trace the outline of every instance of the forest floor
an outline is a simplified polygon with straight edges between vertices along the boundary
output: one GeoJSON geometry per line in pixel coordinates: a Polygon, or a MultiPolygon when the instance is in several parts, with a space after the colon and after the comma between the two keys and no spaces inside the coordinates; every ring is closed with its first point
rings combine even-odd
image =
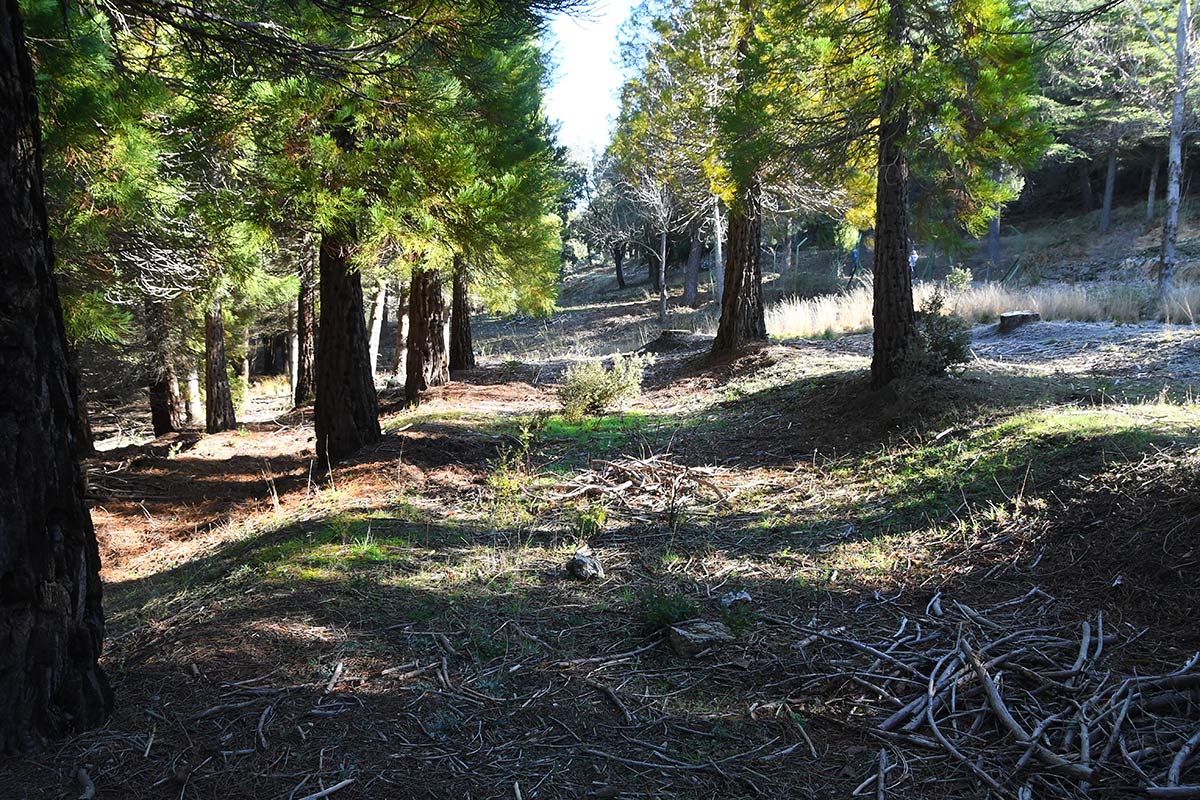
{"type": "MultiPolygon", "coordinates": [[[[1004,783],[995,796],[1015,797],[1021,780],[1042,796],[1084,794],[1070,771],[1016,769],[1023,747],[995,721],[964,683],[941,722],[968,762],[947,755],[917,714],[907,732],[881,733],[883,719],[920,696],[963,641],[979,648],[1026,731],[1045,721],[1048,743],[1065,753],[1090,752],[1054,726],[1094,710],[1092,796],[1140,796],[1139,784],[1160,780],[1197,723],[1196,683],[1170,679],[1173,694],[1149,712],[1119,712],[1140,777],[1103,740],[1114,716],[1097,700],[1128,676],[1172,673],[1200,649],[1200,331],[1190,327],[1039,322],[1004,338],[983,327],[974,332],[975,359],[960,376],[873,393],[866,382],[869,335],[769,345],[714,363],[699,336],[656,356],[642,397],[622,412],[573,424],[559,417],[553,388],[564,362],[496,355],[410,410],[395,393],[382,394],[384,440],[323,475],[314,469],[310,411],[288,411],[283,398],[261,397],[238,432],[117,441],[85,466],[104,566],[109,637],[104,658],[118,701],[110,723],[0,771],[0,798],[79,797],[81,768],[101,798],[272,798],[849,797],[855,790],[895,798],[984,797],[986,777],[1004,783]],[[693,620],[724,624],[732,638],[692,655],[663,631],[693,620]],[[605,569],[604,578],[581,583],[562,565],[585,542],[605,569]],[[1010,640],[1038,642],[992,658],[1010,640]],[[1029,669],[1032,655],[1061,666],[1029,669]],[[1026,692],[1030,671],[1044,683],[1026,692]]],[[[556,333],[570,340],[627,311],[599,304],[556,333]]],[[[482,327],[482,349],[499,354],[502,329],[482,327]]],[[[1195,757],[1182,759],[1184,783],[1200,783],[1195,757]]],[[[629,315],[644,315],[652,304],[630,299],[629,315]]]]}

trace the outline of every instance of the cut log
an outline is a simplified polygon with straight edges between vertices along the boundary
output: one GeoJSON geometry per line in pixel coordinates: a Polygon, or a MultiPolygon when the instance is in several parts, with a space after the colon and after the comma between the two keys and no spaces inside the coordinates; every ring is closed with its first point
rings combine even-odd
{"type": "Polygon", "coordinates": [[[1019,311],[1013,311],[1001,313],[998,327],[999,333],[1008,333],[1027,324],[1041,320],[1040,316],[1037,312],[1030,310],[1023,310],[1019,311]]]}

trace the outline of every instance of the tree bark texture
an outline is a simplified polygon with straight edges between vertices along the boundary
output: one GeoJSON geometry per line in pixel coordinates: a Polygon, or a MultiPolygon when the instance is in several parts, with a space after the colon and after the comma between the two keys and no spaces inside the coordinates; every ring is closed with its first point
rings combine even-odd
{"type": "Polygon", "coordinates": [[[659,251],[658,255],[659,275],[660,279],[658,283],[658,316],[660,324],[666,324],[668,301],[668,288],[666,275],[667,269],[667,254],[668,234],[665,230],[660,233],[659,251]]]}
{"type": "Polygon", "coordinates": [[[1083,213],[1090,213],[1094,208],[1095,204],[1093,190],[1091,182],[1091,163],[1087,160],[1079,162],[1080,197],[1083,213]]]}
{"type": "Polygon", "coordinates": [[[1182,169],[1182,143],[1185,125],[1186,99],[1190,77],[1189,35],[1191,21],[1190,0],[1180,0],[1177,23],[1176,52],[1176,73],[1173,95],[1172,114],[1169,132],[1166,208],[1163,226],[1161,258],[1159,268],[1158,283],[1160,294],[1165,297],[1173,291],[1175,272],[1177,264],[1177,245],[1182,169]]]}
{"type": "Polygon", "coordinates": [[[294,402],[297,407],[311,404],[315,396],[315,308],[316,286],[314,271],[314,261],[309,247],[303,246],[300,252],[299,275],[299,289],[296,308],[297,344],[294,402]]]}
{"type": "Polygon", "coordinates": [[[386,301],[387,293],[385,280],[380,277],[372,304],[372,310],[370,323],[369,356],[370,369],[372,377],[376,374],[378,366],[378,359],[383,327],[386,314],[386,301]]]}
{"type": "Polygon", "coordinates": [[[476,366],[475,356],[473,351],[468,284],[466,270],[457,256],[453,278],[450,323],[449,364],[450,372],[472,369],[476,366]]]}
{"type": "Polygon", "coordinates": [[[380,440],[377,396],[371,371],[368,337],[363,314],[363,298],[360,274],[349,264],[350,244],[341,237],[327,235],[322,237],[319,254],[320,296],[319,358],[316,364],[316,395],[314,409],[314,422],[318,460],[326,464],[346,457],[365,445],[380,440]]]}
{"type": "Polygon", "coordinates": [[[989,222],[988,238],[987,243],[988,260],[994,267],[999,267],[1000,263],[1000,244],[1001,222],[1001,213],[999,209],[989,222]]]}
{"type": "Polygon", "coordinates": [[[1156,199],[1158,174],[1160,170],[1160,164],[1161,154],[1156,152],[1150,173],[1146,209],[1146,219],[1147,223],[1152,222],[1155,214],[1155,205],[1156,199]]]}
{"type": "Polygon", "coordinates": [[[189,424],[198,424],[204,417],[204,412],[201,402],[200,382],[198,371],[193,367],[188,370],[186,380],[186,404],[187,420],[189,424]]]}
{"type": "Polygon", "coordinates": [[[145,306],[145,329],[147,350],[150,356],[150,369],[149,400],[153,432],[156,437],[182,429],[184,425],[184,409],[170,344],[171,338],[167,304],[161,300],[147,299],[145,306]]]}
{"type": "Polygon", "coordinates": [[[30,62],[17,0],[0,0],[0,372],[5,378],[0,384],[0,754],[35,750],[47,741],[102,723],[112,708],[112,694],[98,661],[104,636],[98,547],[84,499],[84,485],[71,428],[77,400],[69,374],[66,337],[53,269],[42,180],[41,144],[33,70],[30,62]]]}
{"type": "Polygon", "coordinates": [[[625,244],[618,244],[613,246],[612,250],[616,272],[616,276],[619,290],[626,288],[626,281],[623,268],[626,248],[625,244]]]}
{"type": "MultiPolygon", "coordinates": [[[[987,245],[988,259],[993,266],[999,267],[1000,259],[1000,245],[1001,219],[1002,209],[998,207],[994,215],[989,221],[989,225],[987,245]]],[[[1000,173],[998,169],[993,171],[992,176],[992,180],[999,181],[1000,177],[1000,173]]]]}
{"type": "Polygon", "coordinates": [[[242,354],[240,370],[241,388],[242,386],[241,405],[243,410],[247,407],[250,397],[251,362],[252,346],[252,331],[249,321],[243,332],[241,348],[242,354]]]}
{"type": "Polygon", "coordinates": [[[68,343],[67,349],[68,365],[68,372],[72,394],[76,398],[75,409],[72,424],[72,435],[76,445],[76,453],[80,458],[95,455],[94,437],[86,402],[83,394],[82,373],[79,356],[78,348],[68,343]]]}
{"type": "Polygon", "coordinates": [[[685,305],[694,308],[698,307],[698,288],[699,274],[703,252],[703,241],[698,232],[693,232],[691,236],[685,276],[683,301],[685,305]]]}
{"type": "MultiPolygon", "coordinates": [[[[873,301],[873,355],[871,367],[872,384],[877,388],[886,385],[897,376],[901,362],[915,339],[915,320],[911,273],[908,262],[907,165],[904,149],[909,125],[909,112],[902,97],[900,75],[890,74],[884,76],[881,92],[878,174],[877,183],[873,301]]],[[[888,26],[888,38],[893,45],[901,47],[906,37],[906,9],[903,0],[892,4],[888,26]]]]}
{"type": "Polygon", "coordinates": [[[212,303],[205,315],[205,375],[206,397],[206,431],[212,433],[235,429],[237,424],[229,382],[225,349],[225,339],[221,304],[219,300],[212,303]]]}
{"type": "Polygon", "coordinates": [[[714,198],[713,209],[714,260],[712,273],[714,298],[719,304],[723,302],[725,266],[724,255],[724,239],[726,232],[726,227],[721,210],[720,200],[714,198]]]}
{"type": "Polygon", "coordinates": [[[1111,224],[1111,216],[1118,162],[1117,145],[1114,143],[1107,156],[1105,184],[1100,221],[1100,234],[1107,234],[1111,224]]]}
{"type": "Polygon", "coordinates": [[[446,319],[446,312],[441,275],[435,271],[414,269],[409,297],[409,329],[407,341],[405,395],[410,402],[415,402],[421,393],[429,388],[445,384],[449,381],[449,375],[444,330],[446,319]]]}
{"type": "Polygon", "coordinates": [[[392,371],[393,375],[399,375],[403,364],[406,345],[405,332],[405,320],[407,313],[407,287],[403,281],[397,281],[397,299],[395,341],[395,350],[393,358],[392,371]]]}
{"type": "Polygon", "coordinates": [[[730,209],[728,220],[728,246],[724,274],[724,293],[721,300],[721,314],[713,349],[714,353],[732,352],[748,342],[767,340],[761,277],[761,208],[757,182],[753,182],[745,191],[737,207],[730,209]]]}

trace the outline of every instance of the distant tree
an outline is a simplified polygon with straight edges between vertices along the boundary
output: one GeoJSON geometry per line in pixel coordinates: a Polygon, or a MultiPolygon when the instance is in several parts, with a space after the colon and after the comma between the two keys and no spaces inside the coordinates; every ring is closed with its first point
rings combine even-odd
{"type": "MultiPolygon", "coordinates": [[[[1042,85],[1045,107],[1056,142],[1048,152],[1055,161],[1079,164],[1084,200],[1090,210],[1090,165],[1096,157],[1104,161],[1105,175],[1099,232],[1106,233],[1110,226],[1119,155],[1128,145],[1146,143],[1157,149],[1165,134],[1170,100],[1170,46],[1162,47],[1148,39],[1135,4],[1110,4],[1106,7],[1080,0],[1072,3],[1038,3],[1034,8],[1046,23],[1036,33],[1045,52],[1042,85]]],[[[1156,0],[1157,8],[1145,10],[1157,17],[1163,4],[1156,0]]]]}

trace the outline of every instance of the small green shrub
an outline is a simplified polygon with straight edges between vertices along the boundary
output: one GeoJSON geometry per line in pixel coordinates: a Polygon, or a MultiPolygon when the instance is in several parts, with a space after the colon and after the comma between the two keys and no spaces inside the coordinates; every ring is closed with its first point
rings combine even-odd
{"type": "Polygon", "coordinates": [[[947,285],[953,290],[960,291],[967,288],[973,281],[973,273],[969,268],[956,266],[951,269],[947,275],[946,280],[947,285]]]}
{"type": "Polygon", "coordinates": [[[614,357],[612,367],[607,369],[600,361],[589,361],[571,366],[566,372],[557,392],[566,419],[576,421],[587,415],[602,415],[639,394],[645,367],[652,362],[652,356],[646,355],[618,356],[614,357]]]}
{"type": "Polygon", "coordinates": [[[597,535],[603,531],[607,518],[606,508],[602,505],[596,505],[585,503],[574,508],[573,521],[574,527],[579,537],[585,540],[597,535]]]}
{"type": "Polygon", "coordinates": [[[695,618],[698,613],[698,607],[692,599],[682,594],[667,594],[653,593],[641,597],[641,609],[643,620],[650,629],[657,631],[686,620],[695,618]]]}
{"type": "Polygon", "coordinates": [[[917,336],[903,356],[899,371],[903,376],[910,377],[942,375],[953,368],[970,360],[970,326],[963,318],[945,311],[946,297],[939,286],[925,301],[916,315],[917,336]]]}

